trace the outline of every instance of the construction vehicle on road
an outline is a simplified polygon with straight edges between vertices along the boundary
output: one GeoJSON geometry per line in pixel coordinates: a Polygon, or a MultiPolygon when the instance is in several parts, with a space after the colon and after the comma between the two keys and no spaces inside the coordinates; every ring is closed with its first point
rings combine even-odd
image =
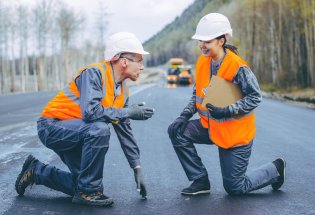
{"type": "Polygon", "coordinates": [[[177,84],[178,82],[178,77],[180,73],[180,69],[179,66],[184,64],[184,59],[180,58],[171,58],[169,62],[170,64],[170,65],[167,71],[167,82],[171,84],[177,84]]]}
{"type": "Polygon", "coordinates": [[[180,74],[178,76],[178,84],[181,85],[189,85],[193,83],[193,78],[191,68],[191,66],[183,65],[185,66],[181,66],[179,67],[180,69],[180,74]]]}
{"type": "Polygon", "coordinates": [[[183,58],[172,58],[169,60],[169,64],[170,64],[167,71],[167,82],[170,84],[183,84],[187,85],[192,84],[193,79],[192,76],[191,67],[186,65],[185,66],[185,62],[183,58]]]}

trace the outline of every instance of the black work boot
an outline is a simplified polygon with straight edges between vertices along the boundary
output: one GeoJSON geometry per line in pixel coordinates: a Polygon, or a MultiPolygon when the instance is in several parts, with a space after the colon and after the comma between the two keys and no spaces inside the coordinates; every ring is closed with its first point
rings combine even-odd
{"type": "Polygon", "coordinates": [[[273,162],[273,163],[276,167],[279,174],[279,180],[276,182],[272,184],[271,185],[274,190],[276,190],[280,189],[280,188],[283,184],[285,180],[286,173],[285,172],[286,167],[286,163],[284,159],[283,158],[279,158],[274,161],[273,162]]]}
{"type": "Polygon", "coordinates": [[[72,200],[72,202],[78,204],[82,204],[94,206],[102,206],[107,207],[105,206],[110,206],[114,203],[112,199],[113,198],[108,197],[102,193],[100,192],[98,192],[86,194],[82,192],[76,192],[72,200]]]}
{"type": "Polygon", "coordinates": [[[203,177],[196,180],[188,187],[182,190],[181,193],[183,195],[194,195],[210,193],[210,183],[208,177],[208,175],[204,176],[203,177]]]}
{"type": "Polygon", "coordinates": [[[25,161],[23,165],[22,170],[16,179],[15,188],[18,194],[21,196],[24,194],[26,188],[30,185],[34,184],[34,171],[36,164],[38,161],[36,158],[31,155],[29,155],[25,161]]]}

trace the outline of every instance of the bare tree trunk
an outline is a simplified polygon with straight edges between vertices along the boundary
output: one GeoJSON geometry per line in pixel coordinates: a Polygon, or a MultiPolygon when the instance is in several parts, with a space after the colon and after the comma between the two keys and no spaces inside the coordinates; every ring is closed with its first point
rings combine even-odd
{"type": "Polygon", "coordinates": [[[15,92],[16,90],[15,86],[16,74],[15,56],[14,46],[15,40],[15,30],[13,26],[11,28],[11,61],[10,59],[11,65],[11,74],[10,72],[11,76],[10,75],[11,79],[11,83],[10,92],[15,92]]]}
{"type": "Polygon", "coordinates": [[[282,38],[281,35],[282,37],[282,0],[279,0],[278,5],[279,5],[278,18],[278,28],[276,42],[277,48],[277,55],[278,71],[281,72],[282,72],[282,63],[281,58],[282,46],[281,42],[282,38]]]}
{"type": "Polygon", "coordinates": [[[37,93],[39,91],[38,80],[38,76],[37,63],[37,59],[35,54],[33,54],[32,59],[33,76],[34,89],[37,93]]]}
{"type": "Polygon", "coordinates": [[[312,79],[312,85],[314,89],[315,87],[315,64],[314,66],[315,62],[315,2],[311,0],[310,2],[311,2],[312,13],[311,17],[310,21],[311,19],[311,46],[313,55],[311,59],[310,57],[310,60],[312,63],[311,75],[312,79]]]}
{"type": "Polygon", "coordinates": [[[252,25],[252,38],[251,49],[250,49],[252,52],[250,60],[250,62],[253,62],[254,56],[255,44],[256,28],[256,0],[253,0],[253,9],[252,14],[253,12],[252,25]]]}
{"type": "Polygon", "coordinates": [[[315,79],[313,69],[314,71],[314,42],[313,44],[314,38],[313,40],[314,36],[312,34],[312,25],[314,22],[314,20],[312,20],[312,16],[314,12],[315,8],[313,6],[314,4],[314,2],[312,1],[310,2],[306,0],[304,0],[301,2],[302,6],[302,10],[306,10],[310,7],[311,8],[313,7],[313,12],[310,11],[309,13],[306,12],[306,14],[304,18],[304,30],[306,46],[306,52],[308,57],[307,60],[307,71],[310,81],[306,84],[310,86],[315,83],[315,79]]]}
{"type": "Polygon", "coordinates": [[[29,91],[29,87],[30,89],[29,85],[31,84],[29,77],[29,63],[28,59],[30,59],[26,56],[24,59],[25,63],[24,62],[25,68],[25,73],[26,87],[27,85],[26,91],[29,91]]]}
{"type": "Polygon", "coordinates": [[[275,30],[275,25],[274,21],[272,17],[273,17],[272,9],[270,4],[269,11],[269,15],[267,16],[271,17],[269,25],[270,41],[269,40],[270,54],[271,71],[272,75],[272,82],[273,84],[277,84],[277,76],[276,53],[276,48],[274,45],[274,41],[276,40],[275,35],[276,34],[275,30]]]}

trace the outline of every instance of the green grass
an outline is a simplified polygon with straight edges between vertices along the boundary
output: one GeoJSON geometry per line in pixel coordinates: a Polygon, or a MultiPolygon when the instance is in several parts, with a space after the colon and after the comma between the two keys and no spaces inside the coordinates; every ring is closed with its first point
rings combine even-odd
{"type": "Polygon", "coordinates": [[[271,93],[280,91],[280,88],[272,84],[261,84],[260,86],[261,90],[266,92],[271,93]]]}

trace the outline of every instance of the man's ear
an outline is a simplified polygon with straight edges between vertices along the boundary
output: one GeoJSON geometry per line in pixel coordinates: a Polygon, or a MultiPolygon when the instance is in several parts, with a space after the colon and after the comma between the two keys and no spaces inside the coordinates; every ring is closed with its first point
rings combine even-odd
{"type": "Polygon", "coordinates": [[[120,64],[122,68],[126,68],[127,66],[127,60],[123,58],[120,60],[120,64]]]}

